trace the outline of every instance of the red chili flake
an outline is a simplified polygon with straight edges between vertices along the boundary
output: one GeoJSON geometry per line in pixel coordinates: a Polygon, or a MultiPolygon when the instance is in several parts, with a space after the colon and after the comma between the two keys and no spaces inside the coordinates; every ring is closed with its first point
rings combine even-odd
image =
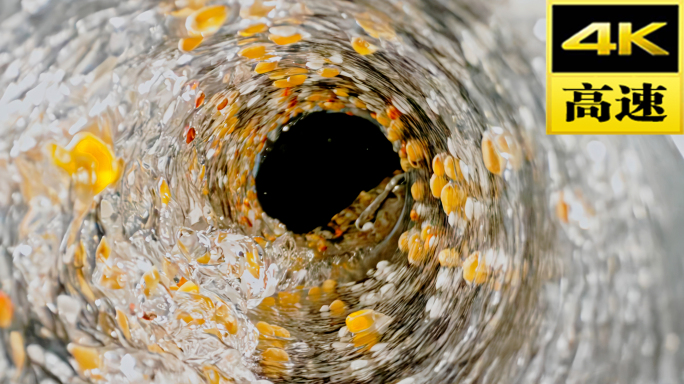
{"type": "Polygon", "coordinates": [[[200,92],[197,97],[196,99],[195,108],[199,108],[203,103],[205,98],[205,94],[202,92],[200,92]]]}
{"type": "Polygon", "coordinates": [[[186,137],[186,143],[189,144],[194,140],[196,136],[196,132],[194,128],[192,126],[188,131],[186,137]]]}

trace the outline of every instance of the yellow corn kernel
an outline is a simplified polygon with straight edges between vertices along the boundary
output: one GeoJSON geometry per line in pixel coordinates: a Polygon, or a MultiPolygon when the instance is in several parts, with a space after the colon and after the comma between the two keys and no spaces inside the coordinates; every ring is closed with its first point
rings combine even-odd
{"type": "Polygon", "coordinates": [[[444,169],[446,176],[455,181],[464,179],[462,172],[460,168],[459,160],[454,158],[447,154],[444,158],[444,169]]]}
{"type": "Polygon", "coordinates": [[[268,26],[266,24],[260,23],[248,27],[238,32],[240,36],[247,37],[248,37],[252,36],[256,34],[265,32],[268,30],[268,26]]]}
{"type": "Polygon", "coordinates": [[[423,240],[427,240],[428,238],[428,236],[434,236],[436,231],[432,226],[428,224],[423,227],[420,234],[420,238],[423,240]]]}
{"type": "Polygon", "coordinates": [[[293,75],[306,74],[309,72],[306,68],[296,67],[291,67],[287,68],[283,68],[278,70],[274,72],[269,75],[269,79],[273,80],[282,79],[289,77],[293,75]]]}
{"type": "Polygon", "coordinates": [[[238,330],[238,323],[236,318],[231,312],[230,308],[227,305],[223,304],[217,308],[214,315],[214,321],[223,325],[227,331],[231,334],[236,334],[238,330]]]}
{"type": "Polygon", "coordinates": [[[493,143],[490,137],[485,135],[482,140],[481,145],[482,154],[485,167],[492,173],[499,175],[503,172],[503,159],[495,148],[493,143]]]}
{"type": "Polygon", "coordinates": [[[2,291],[0,291],[0,328],[7,328],[11,325],[13,317],[13,310],[14,312],[13,304],[10,297],[2,291]]]}
{"type": "Polygon", "coordinates": [[[329,305],[329,309],[331,313],[332,312],[336,314],[340,314],[344,311],[345,307],[345,303],[343,301],[339,300],[335,300],[329,305]]]}
{"type": "Polygon", "coordinates": [[[125,286],[126,280],[126,276],[124,272],[117,267],[112,267],[106,266],[103,270],[102,276],[100,282],[101,285],[107,288],[116,290],[121,289],[125,286]]]}
{"type": "Polygon", "coordinates": [[[470,283],[481,284],[485,282],[487,277],[487,272],[484,263],[479,263],[479,252],[475,252],[468,257],[463,263],[463,279],[470,283]]]}
{"type": "Polygon", "coordinates": [[[160,178],[158,185],[159,194],[163,205],[168,205],[171,199],[171,195],[169,186],[164,178],[160,178]]]}
{"type": "Polygon", "coordinates": [[[351,41],[351,45],[356,52],[362,55],[367,55],[372,54],[377,51],[377,47],[364,39],[360,37],[354,37],[351,41]]]}
{"type": "Polygon", "coordinates": [[[452,183],[449,183],[443,187],[440,196],[444,211],[447,215],[457,210],[462,204],[465,199],[459,187],[452,183]]]}
{"type": "Polygon", "coordinates": [[[401,233],[398,243],[399,250],[403,252],[407,252],[409,248],[409,231],[408,231],[401,233]]]}
{"type": "Polygon", "coordinates": [[[556,214],[560,221],[564,223],[568,223],[569,222],[568,215],[568,204],[565,203],[562,192],[559,195],[559,200],[556,206],[556,214]]]}
{"type": "Polygon", "coordinates": [[[322,292],[320,287],[313,287],[309,289],[307,298],[312,301],[316,301],[320,299],[321,293],[322,292]]]}
{"type": "Polygon", "coordinates": [[[178,290],[179,292],[183,292],[199,294],[199,288],[195,283],[191,281],[186,281],[178,290]]]}
{"type": "Polygon", "coordinates": [[[271,326],[273,329],[276,337],[286,338],[290,338],[290,332],[284,328],[275,325],[271,325],[271,326]]]}
{"type": "Polygon", "coordinates": [[[157,353],[159,354],[164,353],[164,351],[159,345],[155,343],[156,344],[151,344],[147,346],[148,351],[153,353],[157,353]]]}
{"type": "Polygon", "coordinates": [[[101,357],[99,351],[95,348],[82,346],[72,343],[67,345],[67,349],[75,359],[78,365],[80,370],[83,372],[98,368],[101,366],[101,357]]]}
{"type": "Polygon", "coordinates": [[[353,103],[356,108],[363,109],[367,109],[367,105],[360,99],[355,97],[353,100],[353,103]]]}
{"type": "Polygon", "coordinates": [[[201,44],[203,40],[203,36],[198,36],[196,37],[191,37],[179,39],[178,48],[180,51],[187,52],[193,51],[195,49],[201,44]]]}
{"type": "Polygon", "coordinates": [[[430,182],[430,186],[432,194],[434,197],[439,198],[445,185],[449,183],[448,182],[447,179],[443,176],[437,175],[436,173],[432,175],[430,182]]]}
{"type": "Polygon", "coordinates": [[[456,250],[450,248],[446,248],[439,253],[438,258],[440,265],[444,267],[457,267],[461,265],[460,257],[456,250]]]}
{"type": "Polygon", "coordinates": [[[367,330],[372,327],[375,321],[374,311],[369,309],[365,309],[353,313],[349,315],[346,319],[346,324],[349,331],[353,333],[358,333],[367,330]]]}
{"type": "Polygon", "coordinates": [[[83,177],[74,178],[76,184],[86,187],[94,194],[98,194],[119,178],[122,166],[119,160],[115,158],[114,154],[107,144],[92,134],[87,132],[80,132],[73,137],[69,145],[65,149],[55,144],[51,145],[52,160],[58,166],[67,172],[70,176],[83,175],[83,177]]]}
{"type": "Polygon", "coordinates": [[[255,0],[251,6],[247,7],[242,7],[240,11],[240,16],[245,19],[259,19],[267,16],[269,12],[275,8],[274,6],[264,6],[261,0],[255,0]]]}
{"type": "Polygon", "coordinates": [[[210,6],[202,8],[192,13],[186,20],[186,28],[191,36],[207,36],[216,32],[222,25],[225,22],[228,15],[228,10],[227,6],[218,5],[214,6],[210,6]]]}
{"type": "Polygon", "coordinates": [[[14,364],[18,371],[22,370],[25,364],[26,360],[26,355],[23,335],[18,331],[12,331],[9,336],[9,342],[11,350],[11,357],[14,364]]]}
{"type": "Polygon", "coordinates": [[[209,329],[205,329],[204,331],[205,333],[213,335],[220,339],[223,339],[219,330],[215,328],[211,328],[209,329]]]}
{"type": "Polygon", "coordinates": [[[143,274],[143,281],[145,285],[144,290],[145,295],[148,296],[156,289],[159,283],[160,279],[160,275],[156,267],[154,267],[143,274]]]}
{"type": "Polygon", "coordinates": [[[238,54],[239,56],[244,57],[248,59],[256,59],[262,57],[266,54],[266,47],[262,45],[255,45],[257,46],[253,46],[242,49],[238,54]]]}
{"type": "Polygon", "coordinates": [[[211,260],[211,254],[207,252],[202,256],[196,259],[197,262],[203,264],[208,264],[211,260]]]}
{"type": "Polygon", "coordinates": [[[276,303],[275,298],[271,297],[265,297],[260,304],[263,307],[271,307],[275,305],[276,303]]]}
{"type": "Polygon", "coordinates": [[[445,176],[445,169],[444,158],[447,156],[444,154],[438,154],[433,158],[432,165],[433,170],[434,174],[438,175],[439,176],[445,176]]]}
{"type": "Polygon", "coordinates": [[[104,262],[109,259],[111,249],[106,238],[106,236],[103,236],[100,240],[100,242],[97,247],[96,250],[96,259],[100,262],[104,262]]]}
{"type": "Polygon", "coordinates": [[[358,348],[364,346],[366,347],[362,350],[367,350],[376,344],[380,339],[379,333],[374,330],[369,330],[371,331],[362,332],[354,335],[352,340],[354,345],[354,347],[358,348]]]}
{"type": "Polygon", "coordinates": [[[287,79],[288,83],[292,84],[293,85],[299,85],[303,84],[306,79],[307,79],[307,75],[293,75],[295,76],[291,76],[287,79]]]}
{"type": "Polygon", "coordinates": [[[416,166],[420,161],[424,159],[425,153],[424,148],[422,144],[416,140],[409,140],[406,144],[406,148],[407,158],[411,164],[411,165],[416,166]]]}
{"type": "Polygon", "coordinates": [[[317,72],[320,76],[324,77],[329,78],[335,77],[340,74],[340,70],[336,68],[322,68],[317,71],[317,72]]]}
{"type": "Polygon", "coordinates": [[[130,330],[129,322],[124,312],[118,309],[116,311],[116,319],[119,326],[125,338],[130,340],[131,337],[130,330]]]}
{"type": "Polygon", "coordinates": [[[423,241],[417,233],[416,236],[409,239],[408,262],[415,265],[420,264],[425,260],[428,253],[423,241]]]}
{"type": "Polygon", "coordinates": [[[419,201],[423,200],[425,196],[425,183],[421,181],[417,181],[412,184],[411,189],[411,194],[414,199],[414,200],[419,201]]]}
{"type": "Polygon", "coordinates": [[[392,122],[384,113],[382,114],[377,114],[376,119],[382,126],[386,127],[390,127],[392,122]]]}
{"type": "Polygon", "coordinates": [[[411,165],[407,158],[400,158],[400,164],[403,171],[407,172],[411,169],[411,165]]]}
{"type": "Polygon", "coordinates": [[[339,97],[348,97],[348,93],[346,89],[342,88],[337,88],[333,90],[334,94],[338,96],[339,97]]]}
{"type": "Polygon", "coordinates": [[[262,336],[268,336],[270,337],[275,336],[275,329],[269,324],[265,322],[261,321],[256,324],[257,331],[258,330],[262,336]]]}
{"type": "Polygon", "coordinates": [[[221,377],[219,370],[214,366],[205,365],[202,369],[204,375],[208,384],[219,384],[221,380],[220,381],[221,377]]]}
{"type": "Polygon", "coordinates": [[[277,68],[278,62],[261,62],[256,65],[255,69],[255,73],[260,74],[266,73],[274,70],[277,68]]]}
{"type": "Polygon", "coordinates": [[[297,292],[279,292],[278,295],[279,302],[281,306],[291,306],[300,302],[300,294],[297,292]]]}
{"type": "Polygon", "coordinates": [[[289,360],[289,356],[285,350],[278,348],[268,348],[262,353],[262,358],[264,361],[277,362],[284,362],[289,360]]]}
{"type": "Polygon", "coordinates": [[[258,278],[260,274],[260,264],[259,260],[258,251],[254,250],[253,252],[247,252],[245,258],[247,262],[247,268],[250,273],[253,277],[258,278]]]}
{"type": "Polygon", "coordinates": [[[327,293],[331,293],[335,292],[336,286],[337,286],[337,282],[334,280],[325,280],[322,286],[323,291],[327,293]]]}
{"type": "Polygon", "coordinates": [[[270,34],[268,38],[273,42],[278,45],[287,45],[299,42],[302,38],[301,34],[296,33],[296,34],[289,36],[281,36],[273,34],[270,34]]]}

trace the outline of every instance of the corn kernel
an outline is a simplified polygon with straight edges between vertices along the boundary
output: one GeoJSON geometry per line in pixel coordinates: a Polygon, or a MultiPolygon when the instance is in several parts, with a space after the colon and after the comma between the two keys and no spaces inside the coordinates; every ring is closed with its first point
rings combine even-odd
{"type": "Polygon", "coordinates": [[[260,23],[259,23],[246,28],[238,32],[240,36],[247,37],[248,37],[252,36],[256,34],[265,32],[268,30],[268,26],[266,24],[260,23]]]}
{"type": "Polygon", "coordinates": [[[275,336],[277,337],[284,338],[290,338],[290,332],[284,328],[275,325],[271,325],[272,329],[273,328],[275,336]]]}
{"type": "Polygon", "coordinates": [[[274,70],[277,68],[278,62],[261,62],[256,65],[255,69],[255,73],[260,74],[266,73],[274,70]]]}
{"type": "Polygon", "coordinates": [[[4,292],[0,291],[0,328],[7,328],[11,325],[13,317],[14,307],[13,309],[13,304],[10,297],[4,292]]]}
{"type": "Polygon", "coordinates": [[[195,283],[191,281],[187,281],[177,290],[180,292],[195,293],[195,294],[199,293],[199,288],[195,283]]]}
{"type": "Polygon", "coordinates": [[[291,306],[300,302],[300,294],[297,292],[279,292],[278,295],[279,302],[281,306],[291,306]]]}
{"type": "Polygon", "coordinates": [[[439,261],[441,266],[446,267],[457,267],[461,265],[460,257],[456,250],[450,248],[446,248],[440,252],[438,256],[439,261]]]}
{"type": "Polygon", "coordinates": [[[256,251],[246,253],[247,269],[253,277],[258,278],[260,275],[260,264],[259,260],[258,251],[254,250],[256,251]]]}
{"type": "Polygon", "coordinates": [[[456,184],[449,183],[443,187],[440,196],[444,211],[447,215],[457,210],[462,204],[465,198],[462,192],[456,184]]]}
{"type": "Polygon", "coordinates": [[[338,314],[344,311],[345,307],[345,303],[343,301],[339,300],[334,300],[329,306],[330,313],[331,312],[336,313],[338,314]]]}
{"type": "Polygon", "coordinates": [[[148,296],[156,289],[159,283],[160,279],[160,275],[156,267],[152,268],[143,274],[144,290],[145,295],[148,296]]]}
{"type": "Polygon", "coordinates": [[[424,243],[420,237],[417,233],[416,236],[409,239],[409,244],[408,259],[409,263],[416,265],[421,263],[425,260],[428,253],[425,247],[424,243]]]}
{"type": "Polygon", "coordinates": [[[347,97],[349,96],[347,90],[343,88],[337,88],[333,90],[334,94],[338,96],[339,97],[347,97]]]}
{"type": "Polygon", "coordinates": [[[203,40],[203,36],[198,36],[196,37],[191,37],[179,39],[178,48],[180,51],[187,52],[193,51],[195,49],[201,44],[203,40]]]}
{"type": "Polygon", "coordinates": [[[159,193],[161,200],[162,204],[167,206],[171,199],[170,189],[166,181],[162,178],[161,178],[158,185],[159,193]]]}
{"type": "Polygon", "coordinates": [[[117,267],[112,267],[107,266],[103,270],[101,279],[100,284],[105,287],[116,290],[121,289],[125,286],[126,280],[126,276],[124,272],[117,267]]]}
{"type": "Polygon", "coordinates": [[[322,286],[323,291],[327,293],[331,293],[335,292],[336,286],[337,286],[337,282],[334,280],[325,280],[322,286]]]}
{"type": "Polygon", "coordinates": [[[301,34],[297,34],[299,33],[289,36],[281,36],[273,34],[269,34],[269,39],[273,42],[278,45],[287,45],[299,42],[302,38],[301,34]]]}
{"type": "Polygon", "coordinates": [[[446,176],[455,181],[465,179],[460,168],[459,160],[454,158],[447,154],[444,158],[444,169],[446,176]]]}
{"type": "Polygon", "coordinates": [[[425,197],[425,183],[421,181],[417,181],[412,184],[411,189],[411,194],[414,200],[419,201],[423,200],[425,197]]]}
{"type": "Polygon", "coordinates": [[[275,298],[271,297],[267,297],[263,299],[260,305],[263,307],[271,307],[275,305],[276,303],[275,298]]]}
{"type": "Polygon", "coordinates": [[[236,334],[238,330],[238,326],[237,319],[233,315],[227,305],[223,304],[216,308],[214,316],[214,321],[223,325],[227,331],[231,334],[236,334]]]}
{"type": "Polygon", "coordinates": [[[374,330],[369,330],[371,331],[362,332],[354,335],[352,340],[355,347],[357,348],[365,346],[363,350],[367,350],[376,344],[380,339],[379,333],[374,330]]]}
{"type": "Polygon", "coordinates": [[[340,70],[336,68],[322,68],[317,71],[317,73],[321,76],[326,78],[330,78],[335,77],[340,74],[340,70]]]}
{"type": "Polygon", "coordinates": [[[568,215],[568,204],[566,204],[563,198],[563,194],[561,193],[560,193],[559,200],[556,206],[556,214],[560,221],[564,223],[568,223],[569,222],[568,215]]]}
{"type": "Polygon", "coordinates": [[[216,367],[207,365],[202,368],[202,370],[208,384],[219,384],[220,382],[221,377],[220,373],[216,367]]]}
{"type": "Polygon", "coordinates": [[[446,178],[442,176],[438,176],[436,173],[432,175],[430,182],[430,186],[432,194],[434,197],[439,198],[445,185],[449,183],[448,182],[446,178]]]}
{"type": "Polygon", "coordinates": [[[11,331],[9,337],[9,342],[11,350],[11,357],[14,364],[18,371],[22,370],[25,364],[26,360],[26,356],[24,340],[22,333],[18,331],[11,331]]]}
{"type": "Polygon", "coordinates": [[[346,324],[349,331],[353,333],[358,333],[366,330],[372,327],[375,321],[374,317],[374,311],[369,309],[365,309],[353,313],[349,315],[346,319],[346,324]]]}
{"type": "Polygon", "coordinates": [[[255,0],[251,6],[247,7],[242,7],[240,11],[240,16],[245,19],[259,19],[267,16],[269,12],[275,8],[274,6],[264,6],[261,0],[255,0]]]}
{"type": "Polygon", "coordinates": [[[116,320],[123,334],[126,339],[130,340],[131,337],[130,330],[129,322],[127,316],[121,310],[117,309],[116,310],[116,320]]]}
{"type": "Polygon", "coordinates": [[[445,169],[444,158],[447,156],[444,154],[437,154],[433,159],[432,164],[432,168],[435,175],[441,176],[445,176],[445,169]]]}
{"type": "Polygon", "coordinates": [[[403,252],[407,252],[409,248],[409,231],[406,231],[401,234],[398,242],[398,246],[399,250],[403,252]]]}
{"type": "Polygon", "coordinates": [[[92,134],[87,132],[80,132],[73,137],[69,145],[65,149],[55,144],[51,146],[52,159],[55,164],[64,170],[73,177],[77,174],[82,174],[88,176],[84,178],[78,178],[76,184],[86,187],[94,194],[98,194],[119,178],[122,166],[119,161],[115,158],[114,154],[107,144],[92,134]]]}
{"type": "Polygon", "coordinates": [[[372,54],[377,51],[377,47],[364,39],[360,37],[355,37],[351,39],[351,44],[354,50],[361,55],[368,55],[372,54]]]}
{"type": "Polygon", "coordinates": [[[410,170],[411,166],[411,165],[408,159],[404,158],[400,158],[400,164],[403,171],[407,172],[410,170]]]}
{"type": "Polygon", "coordinates": [[[489,136],[485,135],[482,140],[481,145],[482,155],[485,166],[491,173],[499,175],[503,172],[503,164],[504,160],[495,148],[493,142],[489,136]]]}
{"type": "Polygon", "coordinates": [[[225,6],[218,5],[214,6],[210,6],[199,9],[190,15],[186,20],[186,28],[191,36],[207,36],[216,32],[226,20],[228,15],[228,8],[225,6]]]}
{"type": "Polygon", "coordinates": [[[72,343],[67,345],[67,349],[75,359],[81,371],[87,371],[101,367],[101,357],[98,350],[95,348],[82,346],[72,343]]]}
{"type": "Polygon", "coordinates": [[[289,360],[289,356],[285,350],[278,348],[267,348],[262,355],[262,359],[266,361],[275,362],[284,362],[289,360]]]}
{"type": "Polygon", "coordinates": [[[238,54],[239,56],[244,57],[248,59],[256,59],[262,57],[266,54],[266,47],[262,45],[255,45],[257,46],[253,46],[242,49],[238,54]]]}
{"type": "Polygon", "coordinates": [[[486,267],[483,263],[479,263],[479,252],[475,252],[468,257],[463,263],[463,279],[470,283],[481,284],[486,281],[487,275],[486,267]]]}
{"type": "Polygon", "coordinates": [[[406,144],[406,149],[407,157],[412,166],[416,166],[420,161],[424,159],[425,155],[424,147],[421,143],[416,140],[409,140],[406,144]]]}

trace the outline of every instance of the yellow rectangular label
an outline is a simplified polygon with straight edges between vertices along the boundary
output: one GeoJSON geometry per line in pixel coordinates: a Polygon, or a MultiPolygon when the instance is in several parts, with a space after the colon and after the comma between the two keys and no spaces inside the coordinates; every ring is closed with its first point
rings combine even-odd
{"type": "Polygon", "coordinates": [[[682,134],[684,130],[684,81],[682,59],[683,55],[684,29],[682,19],[684,0],[547,0],[547,134],[682,134]]]}

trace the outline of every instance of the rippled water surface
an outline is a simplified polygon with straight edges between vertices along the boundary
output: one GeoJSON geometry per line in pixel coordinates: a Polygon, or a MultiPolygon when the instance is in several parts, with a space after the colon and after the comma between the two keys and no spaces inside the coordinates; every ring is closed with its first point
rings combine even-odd
{"type": "MultiPolygon", "coordinates": [[[[680,339],[684,334],[680,227],[684,222],[680,155],[665,138],[572,136],[546,136],[539,63],[521,38],[517,2],[413,0],[399,1],[85,1],[27,0],[0,5],[0,219],[0,342],[0,382],[16,383],[428,383],[679,383],[684,377],[680,339]],[[351,115],[366,119],[391,142],[396,169],[321,227],[297,234],[262,209],[255,178],[279,139],[313,112],[351,115]]],[[[311,160],[331,165],[329,173],[303,171],[274,190],[305,197],[292,207],[306,216],[338,192],[335,187],[316,187],[315,180],[329,180],[362,155],[353,151],[311,160]]],[[[339,185],[353,181],[339,176],[339,185]]]]}

